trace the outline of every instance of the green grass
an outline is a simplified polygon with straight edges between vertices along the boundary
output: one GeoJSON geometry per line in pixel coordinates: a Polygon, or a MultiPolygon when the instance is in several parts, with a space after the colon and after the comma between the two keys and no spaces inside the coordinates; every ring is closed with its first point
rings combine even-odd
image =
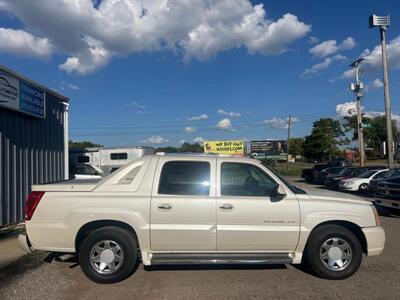
{"type": "Polygon", "coordinates": [[[282,175],[287,176],[295,176],[300,177],[303,169],[306,168],[312,168],[314,164],[310,163],[300,162],[288,163],[284,162],[286,163],[274,163],[271,167],[277,172],[282,175]]]}

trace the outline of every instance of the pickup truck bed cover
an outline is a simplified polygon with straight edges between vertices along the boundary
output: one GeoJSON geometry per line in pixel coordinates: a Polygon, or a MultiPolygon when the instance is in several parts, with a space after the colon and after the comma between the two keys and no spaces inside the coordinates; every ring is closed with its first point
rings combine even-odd
{"type": "Polygon", "coordinates": [[[101,179],[89,179],[85,180],[69,180],[52,183],[46,184],[33,185],[32,188],[33,191],[52,191],[56,192],[60,191],[71,191],[82,192],[91,191],[96,187],[98,183],[101,179]]]}

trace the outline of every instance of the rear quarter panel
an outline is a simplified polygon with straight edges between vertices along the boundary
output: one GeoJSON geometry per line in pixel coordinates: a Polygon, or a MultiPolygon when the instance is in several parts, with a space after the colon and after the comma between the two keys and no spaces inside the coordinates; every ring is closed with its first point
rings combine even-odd
{"type": "Polygon", "coordinates": [[[54,191],[46,192],[37,207],[31,220],[26,222],[27,233],[34,249],[50,251],[75,252],[75,239],[80,228],[89,222],[104,220],[111,220],[123,222],[132,227],[136,232],[141,249],[145,251],[150,248],[149,232],[151,191],[157,159],[143,158],[145,160],[143,172],[139,171],[141,178],[134,178],[132,190],[126,185],[117,184],[115,180],[122,172],[129,173],[129,167],[123,169],[118,173],[110,177],[110,180],[104,180],[93,191],[77,192],[64,191],[60,192],[54,191]]]}

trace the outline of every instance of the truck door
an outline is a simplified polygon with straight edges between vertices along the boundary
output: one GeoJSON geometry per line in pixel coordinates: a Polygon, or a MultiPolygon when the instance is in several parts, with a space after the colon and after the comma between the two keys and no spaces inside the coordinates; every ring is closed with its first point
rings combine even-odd
{"type": "Polygon", "coordinates": [[[294,252],[299,237],[300,211],[296,194],[290,193],[283,199],[271,197],[276,186],[276,182],[263,166],[256,164],[218,159],[218,170],[217,179],[218,183],[217,194],[217,251],[251,251],[280,252],[294,252]]]}
{"type": "Polygon", "coordinates": [[[208,251],[216,249],[216,214],[215,185],[215,172],[216,158],[203,157],[174,159],[166,156],[160,156],[155,176],[152,193],[151,206],[150,242],[152,251],[208,251]]]}

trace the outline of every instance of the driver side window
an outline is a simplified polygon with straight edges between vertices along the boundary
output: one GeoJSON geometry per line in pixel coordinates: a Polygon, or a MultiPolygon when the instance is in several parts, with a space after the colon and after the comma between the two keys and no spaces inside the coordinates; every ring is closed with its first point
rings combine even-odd
{"type": "Polygon", "coordinates": [[[276,182],[267,174],[259,168],[253,165],[244,163],[234,163],[226,162],[221,164],[221,196],[239,196],[262,197],[270,196],[276,187],[276,182]]]}

